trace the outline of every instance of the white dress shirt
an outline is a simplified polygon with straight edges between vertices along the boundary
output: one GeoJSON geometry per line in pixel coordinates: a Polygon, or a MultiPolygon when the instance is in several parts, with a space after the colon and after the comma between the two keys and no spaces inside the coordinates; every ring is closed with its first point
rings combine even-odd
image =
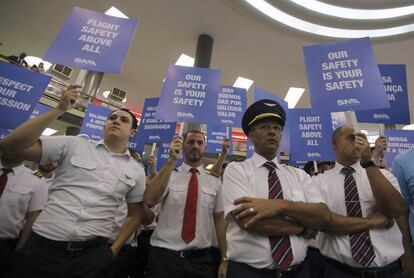
{"type": "MultiPolygon", "coordinates": [[[[385,266],[397,260],[404,252],[402,244],[402,235],[396,223],[391,229],[374,229],[369,231],[371,240],[375,254],[375,259],[369,267],[380,267],[385,266]]],[[[345,175],[340,173],[341,169],[345,166],[336,163],[334,168],[312,178],[316,186],[319,186],[322,195],[326,204],[332,212],[346,216],[347,214],[345,202],[344,183],[345,175]]],[[[353,267],[362,267],[358,262],[353,259],[350,244],[350,240],[348,235],[331,235],[324,233],[320,233],[320,250],[323,255],[353,267]]],[[[363,217],[369,216],[375,211],[376,201],[370,186],[366,170],[360,166],[358,162],[351,166],[356,171],[352,174],[356,182],[363,217]]],[[[396,179],[388,170],[380,169],[382,173],[399,192],[400,190],[396,179]]]]}
{"type": "MultiPolygon", "coordinates": [[[[17,239],[24,225],[24,220],[28,212],[32,212],[42,210],[46,203],[48,196],[48,187],[43,180],[32,174],[32,172],[23,165],[13,168],[13,172],[8,173],[8,180],[0,200],[0,239],[17,239]]],[[[3,167],[0,163],[0,168],[4,168],[3,167]]],[[[0,175],[3,173],[0,169],[0,175]]]]}
{"type": "MultiPolygon", "coordinates": [[[[269,237],[263,236],[245,231],[238,226],[234,219],[230,213],[237,207],[232,203],[238,198],[247,196],[264,199],[268,199],[269,192],[268,183],[268,178],[269,170],[263,165],[267,160],[255,152],[252,157],[242,162],[232,162],[226,167],[222,189],[223,193],[224,212],[229,223],[226,236],[227,238],[227,257],[231,260],[249,265],[256,268],[262,268],[275,269],[277,266],[272,258],[269,237]]],[[[323,202],[318,187],[312,186],[310,176],[300,169],[280,164],[275,158],[273,161],[277,167],[276,172],[280,180],[283,191],[283,197],[287,200],[315,203],[323,202]]],[[[294,259],[291,265],[299,264],[304,260],[306,253],[308,241],[301,237],[295,236],[290,236],[290,240],[293,253],[294,259]]]]}
{"type": "Polygon", "coordinates": [[[49,198],[48,203],[34,224],[33,230],[40,235],[53,240],[68,241],[81,241],[99,236],[104,237],[109,237],[111,232],[113,222],[119,206],[124,199],[129,203],[142,202],[145,189],[145,176],[144,169],[130,155],[128,150],[122,154],[111,153],[102,140],[95,143],[84,136],[55,136],[41,139],[42,143],[42,151],[41,164],[46,164],[58,160],[59,164],[54,181],[49,189],[49,198]]]}
{"type": "Polygon", "coordinates": [[[198,167],[198,195],[196,221],[196,234],[194,239],[187,244],[181,236],[184,212],[186,202],[188,185],[191,177],[190,166],[184,163],[172,172],[168,186],[161,202],[158,222],[151,239],[151,245],[174,250],[200,249],[210,247],[212,243],[212,237],[213,213],[223,212],[223,207],[221,191],[221,183],[220,179],[207,173],[202,166],[198,167]]]}

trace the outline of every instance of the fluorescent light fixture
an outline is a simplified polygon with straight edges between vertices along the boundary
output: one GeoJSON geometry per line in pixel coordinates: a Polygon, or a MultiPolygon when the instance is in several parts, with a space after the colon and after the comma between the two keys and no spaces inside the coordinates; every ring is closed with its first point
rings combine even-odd
{"type": "Polygon", "coordinates": [[[195,59],[192,57],[185,54],[181,54],[179,58],[177,60],[175,64],[176,65],[182,66],[193,67],[195,59]]]}
{"type": "Polygon", "coordinates": [[[243,88],[247,90],[246,91],[251,87],[254,82],[255,81],[242,77],[239,76],[236,80],[234,84],[233,83],[233,87],[243,88]]]}
{"type": "Polygon", "coordinates": [[[204,168],[207,170],[211,170],[213,166],[213,164],[209,164],[204,168]]]}
{"type": "Polygon", "coordinates": [[[38,57],[34,56],[26,56],[24,59],[28,64],[30,67],[34,65],[38,66],[40,64],[38,63],[43,63],[44,69],[45,71],[49,70],[49,68],[53,65],[49,62],[45,61],[42,59],[38,57]]]}
{"type": "Polygon", "coordinates": [[[407,125],[402,128],[404,130],[414,130],[414,124],[409,124],[411,125],[407,125]]]}
{"type": "Polygon", "coordinates": [[[342,18],[353,19],[370,20],[377,19],[386,19],[400,17],[414,14],[414,5],[407,6],[394,8],[382,9],[355,9],[342,7],[329,4],[325,3],[315,0],[289,0],[292,2],[303,7],[312,11],[330,16],[342,18]]]}
{"type": "Polygon", "coordinates": [[[290,109],[294,108],[299,100],[303,94],[305,90],[304,88],[290,87],[284,99],[284,100],[288,102],[288,108],[290,109]]]}
{"type": "Polygon", "coordinates": [[[58,132],[59,131],[54,129],[48,128],[47,128],[43,131],[42,136],[50,136],[58,132]]]}
{"type": "Polygon", "coordinates": [[[108,9],[105,13],[107,15],[113,16],[115,17],[124,18],[128,19],[130,17],[128,17],[118,9],[116,7],[112,6],[112,7],[108,9]]]}
{"type": "Polygon", "coordinates": [[[368,135],[368,131],[366,130],[362,130],[364,129],[360,130],[361,132],[362,133],[366,135],[368,135]]]}
{"type": "MultiPolygon", "coordinates": [[[[106,98],[108,98],[108,97],[111,92],[112,91],[105,91],[101,94],[106,98]]],[[[127,100],[126,96],[122,101],[122,103],[125,103],[127,100]]]]}
{"type": "Polygon", "coordinates": [[[274,20],[291,27],[302,31],[323,36],[341,38],[353,38],[370,37],[372,38],[398,35],[414,31],[414,24],[403,25],[389,28],[377,29],[366,29],[360,30],[335,28],[316,24],[305,21],[292,16],[280,10],[263,0],[244,0],[249,4],[261,12],[274,20]]]}

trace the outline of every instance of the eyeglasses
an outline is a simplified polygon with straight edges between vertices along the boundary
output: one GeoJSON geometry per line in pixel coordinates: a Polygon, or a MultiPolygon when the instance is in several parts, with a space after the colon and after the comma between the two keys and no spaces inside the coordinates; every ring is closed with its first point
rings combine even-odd
{"type": "Polygon", "coordinates": [[[267,131],[275,130],[277,132],[281,132],[283,130],[282,126],[278,125],[270,124],[259,124],[255,127],[258,129],[264,130],[267,131]]]}

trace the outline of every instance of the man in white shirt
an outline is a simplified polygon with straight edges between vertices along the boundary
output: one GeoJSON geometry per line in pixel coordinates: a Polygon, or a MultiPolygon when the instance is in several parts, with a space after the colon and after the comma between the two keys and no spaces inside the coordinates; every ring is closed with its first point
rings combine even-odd
{"type": "Polygon", "coordinates": [[[21,253],[22,267],[30,277],[58,277],[68,273],[72,276],[83,277],[96,275],[112,261],[129,237],[136,229],[141,220],[143,195],[145,190],[145,174],[143,168],[131,157],[127,147],[128,140],[134,135],[137,126],[135,117],[128,110],[116,110],[109,115],[105,124],[103,140],[95,143],[82,136],[62,136],[39,138],[45,128],[60,116],[71,108],[79,95],[79,86],[71,86],[62,93],[62,97],[57,107],[24,123],[0,142],[0,150],[41,164],[50,163],[57,160],[60,164],[53,183],[50,187],[48,203],[33,225],[33,231],[21,253]],[[110,248],[108,245],[108,239],[117,209],[125,197],[127,203],[128,213],[116,239],[110,248]]]}
{"type": "Polygon", "coordinates": [[[22,248],[30,234],[34,222],[47,202],[48,191],[48,187],[44,181],[32,174],[30,170],[24,166],[22,160],[1,154],[0,173],[0,277],[12,277],[16,271],[15,251],[22,248]]]}
{"type": "MultiPolygon", "coordinates": [[[[403,201],[396,178],[388,171],[378,168],[372,160],[368,142],[363,134],[356,133],[352,126],[346,125],[335,130],[332,137],[332,142],[336,155],[336,163],[333,169],[313,178],[314,183],[320,188],[324,201],[331,211],[345,216],[366,217],[378,210],[390,219],[399,217],[403,210],[403,201]]],[[[397,225],[393,225],[390,229],[367,229],[359,232],[333,236],[325,233],[320,234],[320,252],[327,257],[326,277],[385,277],[389,278],[402,277],[399,259],[403,253],[402,238],[401,233],[397,225]]]]}
{"type": "MultiPolygon", "coordinates": [[[[152,248],[149,256],[147,277],[216,277],[213,262],[209,252],[212,242],[212,222],[214,221],[217,236],[222,257],[225,257],[225,226],[221,193],[221,179],[207,173],[203,168],[202,159],[206,149],[206,143],[203,133],[193,130],[185,134],[183,138],[176,136],[170,145],[170,155],[169,159],[161,170],[147,185],[147,189],[145,193],[145,201],[150,207],[160,203],[159,219],[151,239],[152,248]],[[174,168],[182,149],[185,161],[180,167],[174,168]]],[[[225,261],[219,271],[222,278],[225,274],[225,261]]]]}
{"type": "Polygon", "coordinates": [[[242,162],[233,162],[228,165],[224,174],[223,187],[223,199],[225,215],[229,224],[226,235],[228,244],[227,254],[229,261],[227,277],[232,278],[247,277],[251,278],[274,277],[310,277],[304,262],[308,242],[305,238],[312,234],[311,229],[328,231],[333,233],[370,227],[380,227],[386,224],[387,219],[382,215],[378,214],[371,218],[347,217],[331,213],[327,208],[317,187],[312,185],[310,177],[303,170],[280,164],[277,160],[276,156],[281,138],[281,134],[287,117],[282,107],[276,101],[265,99],[252,104],[246,111],[243,117],[242,124],[243,130],[248,136],[254,145],[255,151],[253,157],[242,162]]]}

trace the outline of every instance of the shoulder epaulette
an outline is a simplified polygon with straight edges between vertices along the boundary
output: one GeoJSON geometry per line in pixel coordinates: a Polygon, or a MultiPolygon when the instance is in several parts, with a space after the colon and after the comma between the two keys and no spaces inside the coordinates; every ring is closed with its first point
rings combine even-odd
{"type": "Polygon", "coordinates": [[[43,178],[44,177],[44,173],[41,171],[37,171],[32,174],[39,178],[43,178]]]}

